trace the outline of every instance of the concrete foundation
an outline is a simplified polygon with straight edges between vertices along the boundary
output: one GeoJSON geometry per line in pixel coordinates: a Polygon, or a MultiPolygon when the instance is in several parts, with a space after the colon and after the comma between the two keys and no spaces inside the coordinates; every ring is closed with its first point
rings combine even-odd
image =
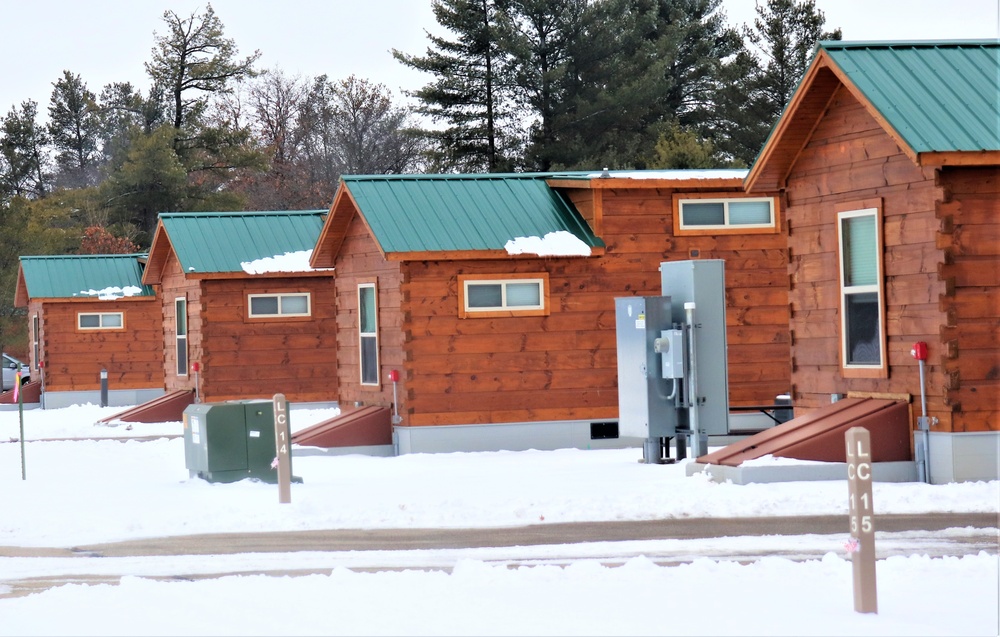
{"type": "MultiPolygon", "coordinates": [[[[944,484],[952,482],[1000,480],[1000,431],[959,433],[932,432],[928,434],[930,480],[931,484],[944,484]]],[[[915,436],[921,435],[916,431],[915,436]]]]}
{"type": "MultiPolygon", "coordinates": [[[[41,405],[43,409],[54,409],[86,404],[101,405],[101,390],[85,390],[83,391],[62,391],[58,392],[48,391],[44,392],[41,398],[41,405]]],[[[108,390],[108,407],[129,407],[141,404],[164,395],[164,388],[154,389],[108,390]]]]}
{"type": "MultiPolygon", "coordinates": [[[[551,450],[563,448],[600,449],[642,447],[642,440],[637,438],[605,437],[593,437],[608,435],[601,423],[593,423],[589,421],[560,421],[556,422],[529,422],[497,424],[432,426],[410,427],[394,426],[393,439],[397,454],[462,452],[507,450],[518,451],[533,449],[538,450],[551,450]]],[[[616,433],[617,422],[612,422],[616,433]]]]}
{"type": "MultiPolygon", "coordinates": [[[[741,485],[756,483],[767,483],[796,481],[847,480],[847,463],[824,462],[824,463],[811,462],[800,464],[778,464],[770,466],[756,465],[732,467],[728,466],[690,462],[686,467],[688,477],[704,472],[715,482],[730,482],[741,485]]],[[[872,480],[876,482],[917,482],[917,472],[916,463],[911,461],[901,462],[877,462],[872,464],[872,480]]]]}

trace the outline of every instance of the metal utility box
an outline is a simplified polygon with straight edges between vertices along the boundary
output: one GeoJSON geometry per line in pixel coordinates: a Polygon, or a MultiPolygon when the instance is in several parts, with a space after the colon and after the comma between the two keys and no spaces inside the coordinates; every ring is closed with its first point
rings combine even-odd
{"type": "Polygon", "coordinates": [[[653,438],[674,436],[678,417],[673,401],[668,399],[674,389],[674,381],[663,377],[660,355],[654,352],[654,341],[672,327],[670,297],[616,297],[616,331],[618,355],[619,431],[621,437],[653,438]]]}
{"type": "Polygon", "coordinates": [[[274,410],[272,401],[257,400],[192,404],[183,411],[183,421],[186,465],[192,478],[196,476],[211,482],[232,482],[247,478],[273,483],[278,481],[277,471],[270,466],[276,456],[274,410]]]}
{"type": "Polygon", "coordinates": [[[686,304],[694,303],[694,320],[696,327],[692,335],[696,364],[698,407],[698,429],[706,435],[725,435],[729,433],[728,416],[729,408],[728,373],[724,269],[724,260],[705,260],[661,262],[661,293],[671,299],[671,311],[675,320],[683,322],[686,312],[686,304]]]}

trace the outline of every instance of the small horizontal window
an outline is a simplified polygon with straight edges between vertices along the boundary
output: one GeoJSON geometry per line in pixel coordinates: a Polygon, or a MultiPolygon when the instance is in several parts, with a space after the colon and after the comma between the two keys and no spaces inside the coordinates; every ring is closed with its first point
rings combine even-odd
{"type": "Polygon", "coordinates": [[[460,277],[461,295],[460,316],[486,316],[541,315],[548,314],[546,285],[548,276],[541,275],[537,277],[513,278],[474,278],[460,277]]]}
{"type": "Polygon", "coordinates": [[[78,329],[83,330],[118,329],[122,329],[124,324],[123,316],[123,312],[111,312],[109,313],[78,313],[78,329]]]}
{"type": "Polygon", "coordinates": [[[249,295],[249,318],[286,317],[307,317],[311,315],[311,302],[310,293],[249,295]]]}
{"type": "Polygon", "coordinates": [[[770,197],[763,198],[675,198],[675,233],[699,234],[706,231],[741,232],[776,232],[778,228],[775,199],[770,197]]]}

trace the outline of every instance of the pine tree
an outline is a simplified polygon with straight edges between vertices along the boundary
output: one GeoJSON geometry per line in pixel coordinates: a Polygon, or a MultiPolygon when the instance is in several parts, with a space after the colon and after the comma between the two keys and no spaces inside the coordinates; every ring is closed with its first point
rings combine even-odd
{"type": "Polygon", "coordinates": [[[502,11],[508,15],[512,28],[509,40],[503,44],[511,52],[514,83],[517,87],[515,97],[526,119],[532,119],[524,164],[527,169],[548,171],[554,162],[553,147],[558,143],[557,120],[564,109],[563,105],[571,84],[568,74],[572,55],[583,33],[587,0],[504,0],[498,4],[502,11]]]}
{"type": "Polygon", "coordinates": [[[98,179],[97,166],[97,157],[101,128],[99,111],[94,94],[88,90],[81,77],[66,70],[58,81],[54,82],[48,111],[49,115],[48,131],[51,142],[55,149],[55,163],[58,170],[55,180],[57,185],[71,188],[95,185],[98,179]]]}
{"type": "Polygon", "coordinates": [[[727,81],[723,83],[717,96],[717,116],[721,131],[719,143],[731,156],[741,159],[748,165],[752,164],[782,112],[790,100],[810,61],[817,42],[821,40],[838,40],[842,37],[840,28],[824,33],[825,16],[816,6],[814,0],[769,0],[757,5],[757,16],[752,27],[743,24],[743,35],[748,45],[727,70],[727,81]]]}
{"type": "Polygon", "coordinates": [[[588,5],[581,18],[579,34],[570,44],[570,53],[563,81],[563,97],[553,123],[554,141],[543,151],[536,148],[536,153],[545,154],[554,169],[634,168],[638,162],[638,158],[652,149],[656,139],[646,130],[656,101],[662,94],[662,82],[650,81],[650,71],[656,57],[651,43],[644,37],[652,20],[649,12],[640,10],[634,0],[606,0],[588,5]]]}
{"type": "Polygon", "coordinates": [[[174,129],[166,124],[149,135],[137,135],[133,139],[123,163],[102,186],[108,205],[115,213],[114,221],[131,223],[145,233],[145,245],[151,238],[160,212],[192,210],[193,206],[187,199],[188,193],[186,172],[173,149],[174,129]]]}
{"type": "Polygon", "coordinates": [[[776,119],[788,102],[810,62],[816,43],[821,40],[839,40],[842,36],[839,28],[831,32],[824,32],[825,17],[822,11],[817,9],[814,0],[767,0],[766,4],[758,4],[753,30],[744,25],[744,35],[757,51],[761,69],[755,88],[776,119]]]}
{"type": "Polygon", "coordinates": [[[439,169],[448,170],[500,172],[512,169],[514,159],[518,154],[519,126],[513,104],[513,83],[510,77],[511,55],[503,46],[509,40],[510,24],[494,0],[433,0],[433,8],[437,22],[454,34],[454,39],[428,35],[431,45],[424,56],[409,55],[394,49],[393,56],[406,66],[432,74],[436,79],[410,95],[420,100],[416,112],[429,116],[435,124],[443,124],[445,128],[426,131],[436,149],[434,159],[439,169]]]}
{"type": "Polygon", "coordinates": [[[718,11],[721,0],[606,0],[589,5],[580,39],[575,41],[567,75],[566,107],[556,127],[559,132],[555,150],[563,159],[553,163],[569,168],[645,168],[665,127],[675,122],[700,137],[710,138],[714,92],[719,83],[724,61],[739,49],[738,33],[727,27],[718,11]]]}
{"type": "Polygon", "coordinates": [[[101,163],[115,171],[123,163],[130,143],[133,137],[140,134],[148,135],[168,121],[161,87],[153,85],[148,96],[144,96],[128,82],[117,82],[104,86],[99,97],[101,163]]]}
{"type": "Polygon", "coordinates": [[[32,198],[45,196],[49,189],[48,155],[47,151],[49,140],[46,130],[37,120],[37,103],[32,100],[23,101],[20,108],[12,108],[0,125],[0,153],[4,161],[4,171],[0,178],[0,185],[6,197],[19,196],[32,198]]]}
{"type": "Polygon", "coordinates": [[[233,40],[225,37],[223,25],[209,3],[203,14],[192,14],[185,18],[170,10],[164,12],[163,19],[169,29],[167,35],[156,35],[152,60],[144,65],[154,84],[164,88],[172,117],[172,125],[175,130],[174,149],[180,154],[197,143],[197,128],[209,105],[208,99],[211,95],[229,90],[231,83],[255,75],[253,66],[260,55],[259,50],[241,60],[236,58],[238,50],[233,40]]]}

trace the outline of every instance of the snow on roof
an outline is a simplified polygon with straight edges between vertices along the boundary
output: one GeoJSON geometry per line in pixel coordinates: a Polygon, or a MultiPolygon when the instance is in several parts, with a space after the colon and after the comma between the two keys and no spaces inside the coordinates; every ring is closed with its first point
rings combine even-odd
{"type": "Polygon", "coordinates": [[[279,272],[308,272],[324,270],[332,270],[332,268],[312,268],[309,264],[313,249],[303,251],[289,252],[271,257],[267,257],[247,262],[241,262],[242,270],[249,274],[259,274],[279,272]]]}
{"type": "Polygon", "coordinates": [[[142,288],[135,286],[111,286],[98,290],[91,289],[89,290],[82,290],[77,294],[87,296],[95,296],[100,300],[114,300],[126,297],[141,295],[143,291],[142,288]]]}
{"type": "Polygon", "coordinates": [[[543,237],[520,237],[507,241],[505,248],[508,254],[514,255],[519,254],[535,254],[541,256],[587,256],[591,255],[591,249],[587,244],[571,233],[566,231],[557,231],[548,233],[543,237]]]}
{"type": "MultiPolygon", "coordinates": [[[[649,179],[682,181],[710,179],[744,179],[749,171],[745,169],[708,169],[704,170],[668,169],[666,170],[611,171],[607,174],[612,178],[619,179],[633,179],[640,180],[649,179]]],[[[603,172],[592,172],[585,176],[590,179],[597,179],[602,177],[603,172]]]]}

